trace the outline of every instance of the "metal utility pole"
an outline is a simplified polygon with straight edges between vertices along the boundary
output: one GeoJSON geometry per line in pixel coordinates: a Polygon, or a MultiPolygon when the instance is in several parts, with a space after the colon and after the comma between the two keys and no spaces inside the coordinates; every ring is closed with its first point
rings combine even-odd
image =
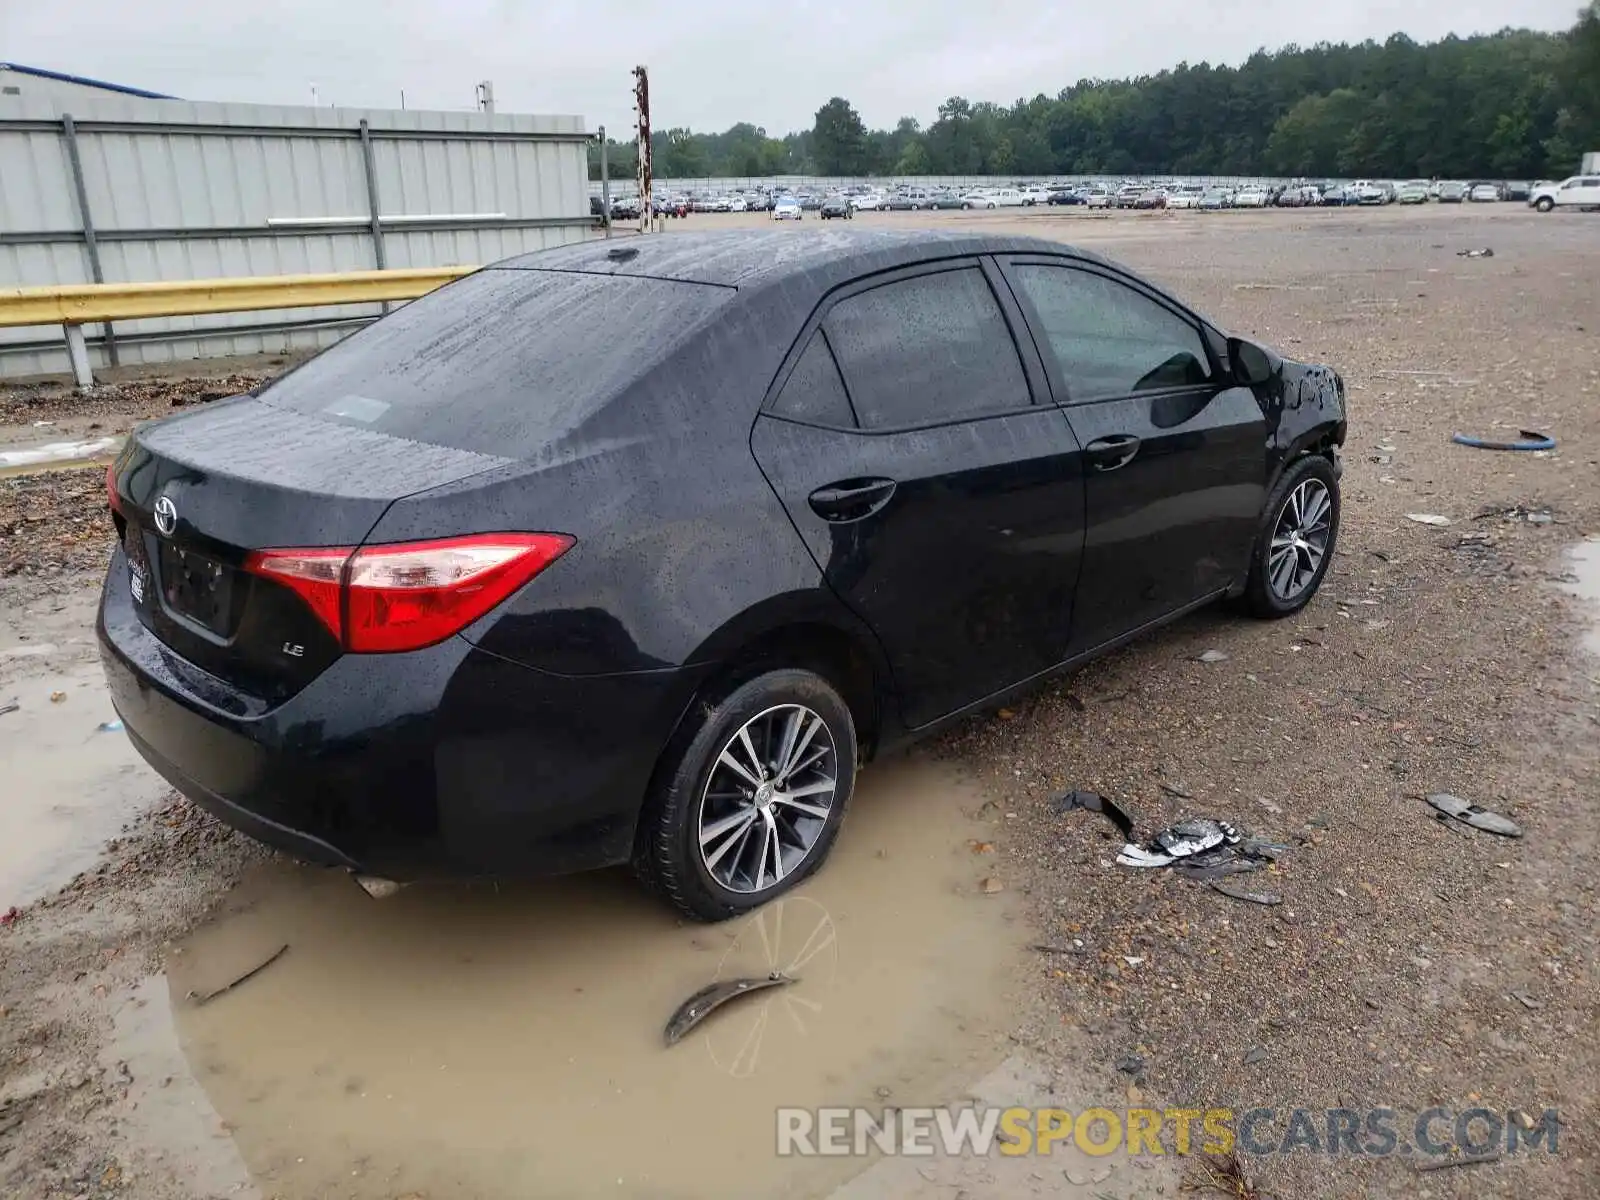
{"type": "Polygon", "coordinates": [[[646,68],[641,65],[633,69],[635,80],[635,105],[638,133],[637,162],[640,205],[640,233],[649,233],[653,217],[651,151],[651,134],[648,81],[646,68]]]}
{"type": "Polygon", "coordinates": [[[611,227],[611,209],[607,135],[604,125],[599,125],[598,130],[600,161],[601,200],[603,213],[602,220],[605,238],[610,238],[612,234],[611,227]]]}
{"type": "Polygon", "coordinates": [[[495,112],[494,94],[492,81],[485,80],[479,83],[476,88],[478,110],[491,114],[495,112]]]}

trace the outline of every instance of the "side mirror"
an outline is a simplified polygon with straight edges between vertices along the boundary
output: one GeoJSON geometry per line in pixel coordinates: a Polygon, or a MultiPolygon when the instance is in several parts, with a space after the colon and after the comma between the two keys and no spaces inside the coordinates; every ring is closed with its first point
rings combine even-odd
{"type": "Polygon", "coordinates": [[[1274,376],[1274,365],[1270,353],[1255,343],[1235,337],[1230,337],[1227,342],[1234,380],[1240,385],[1252,387],[1267,383],[1274,376]]]}

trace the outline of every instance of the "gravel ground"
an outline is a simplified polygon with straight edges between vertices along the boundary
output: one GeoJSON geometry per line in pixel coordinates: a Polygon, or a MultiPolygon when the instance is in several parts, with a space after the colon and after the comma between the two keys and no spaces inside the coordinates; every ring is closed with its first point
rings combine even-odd
{"type": "MultiPolygon", "coordinates": [[[[1592,1197],[1600,1192],[1596,1137],[1597,921],[1597,670],[1577,649],[1578,613],[1560,593],[1564,548],[1600,530],[1600,354],[1600,223],[1496,209],[1081,217],[904,214],[1024,229],[1083,242],[1160,279],[1224,324],[1345,373],[1352,409],[1340,550],[1321,595],[1298,616],[1272,625],[1202,613],[950,734],[933,749],[980,774],[993,793],[1001,878],[1030,898],[1044,951],[1013,1036],[1044,1056],[1082,1053],[1124,1067],[1130,1102],[1251,1107],[1561,1110],[1560,1151],[1418,1176],[1405,1160],[1291,1155],[1249,1161],[1256,1182],[1282,1198],[1367,1195],[1592,1197]],[[1113,866],[1120,839],[1094,814],[1056,815],[1050,798],[1078,786],[1124,802],[1143,837],[1182,815],[1216,816],[1290,845],[1275,868],[1244,883],[1283,897],[1276,908],[1243,903],[1166,873],[1113,866]],[[1446,789],[1513,816],[1528,832],[1519,842],[1447,830],[1418,797],[1446,789]],[[1546,429],[1561,441],[1553,455],[1496,455],[1449,445],[1452,431],[1502,435],[1520,428],[1546,429]],[[1418,525],[1406,513],[1440,513],[1450,526],[1418,525]],[[1487,245],[1493,258],[1459,258],[1457,251],[1487,245]],[[1213,647],[1227,660],[1195,661],[1213,647]]],[[[122,1079],[114,1065],[83,1072],[109,1022],[101,996],[133,982],[257,852],[178,803],[139,822],[93,874],[0,928],[0,1193],[34,1196],[179,1196],[114,1129],[122,1079]]],[[[0,498],[0,595],[28,586],[87,587],[106,547],[98,478],[64,475],[6,482],[0,498]]],[[[171,409],[170,400],[144,393],[132,409],[106,408],[112,423],[171,409]]],[[[10,397],[0,411],[19,422],[47,402],[10,397]]]]}
{"type": "Polygon", "coordinates": [[[28,426],[47,434],[57,422],[88,420],[87,429],[123,433],[137,421],[170,415],[174,409],[242,393],[255,387],[269,376],[265,372],[221,373],[213,371],[182,378],[137,378],[97,385],[85,394],[79,394],[69,385],[53,381],[0,388],[0,425],[28,426]]]}
{"type": "MultiPolygon", "coordinates": [[[[1594,1196],[1599,1191],[1595,1031],[1600,1025],[1596,972],[1597,692],[1593,661],[1575,653],[1574,613],[1552,584],[1568,579],[1562,548],[1600,530],[1600,364],[1593,330],[1600,330],[1600,228],[1592,221],[1546,223],[1519,213],[1473,223],[1468,243],[1433,210],[1420,219],[1340,214],[1107,248],[1241,331],[1341,369],[1352,388],[1340,552],[1319,597],[1297,617],[1268,625],[1206,613],[1108,658],[1016,707],[1013,718],[975,721],[942,747],[983,773],[1017,817],[1000,831],[1048,943],[1070,951],[1042,955],[1031,1033],[1047,1049],[1061,1026],[1088,1030],[1107,1063],[1140,1056],[1134,1087],[1167,1104],[1318,1108],[1562,1110],[1561,1153],[1417,1176],[1404,1161],[1290,1155],[1251,1164],[1258,1182],[1283,1197],[1373,1194],[1594,1196]],[[1278,908],[1241,903],[1166,873],[1114,866],[1118,835],[1092,813],[1055,814],[1049,798],[1071,787],[1114,796],[1134,814],[1141,838],[1182,816],[1215,816],[1293,847],[1269,875],[1245,876],[1245,886],[1281,895],[1278,908]],[[1513,816],[1528,832],[1522,841],[1459,835],[1433,821],[1420,795],[1445,789],[1513,816]],[[1449,444],[1455,430],[1506,437],[1526,427],[1559,437],[1553,455],[1485,453],[1449,444]],[[1493,245],[1493,259],[1458,259],[1457,249],[1493,245]],[[1410,522],[1406,513],[1444,514],[1447,528],[1410,522]],[[1231,657],[1208,665],[1194,656],[1214,647],[1231,657]]],[[[1258,1140],[1284,1136],[1283,1115],[1258,1140]]]]}

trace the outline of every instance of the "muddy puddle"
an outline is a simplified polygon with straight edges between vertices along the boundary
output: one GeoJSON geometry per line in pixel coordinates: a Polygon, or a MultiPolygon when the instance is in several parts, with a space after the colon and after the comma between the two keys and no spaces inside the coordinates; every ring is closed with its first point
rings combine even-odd
{"type": "Polygon", "coordinates": [[[143,763],[123,733],[98,728],[115,718],[91,636],[95,596],[87,593],[38,604],[0,617],[0,709],[0,762],[5,766],[0,799],[0,908],[27,904],[57,888],[99,860],[105,842],[165,791],[165,786],[143,763]]]}
{"type": "Polygon", "coordinates": [[[1600,655],[1600,537],[1590,537],[1574,546],[1568,551],[1568,562],[1574,580],[1566,585],[1566,591],[1584,601],[1588,609],[1589,626],[1584,638],[1584,646],[1593,654],[1600,655]]]}
{"type": "Polygon", "coordinates": [[[818,1196],[868,1165],[862,1161],[776,1158],[775,1108],[788,1105],[931,1105],[955,1101],[1014,1050],[1004,1033],[1015,1025],[1022,927],[1011,891],[985,895],[980,881],[1005,869],[970,845],[990,828],[976,817],[984,796],[946,766],[910,757],[867,770],[830,864],[799,891],[748,918],[713,927],[682,924],[618,872],[503,888],[416,887],[375,903],[341,874],[275,864],[245,879],[220,912],[167,953],[170,1002],[189,1069],[263,1194],[292,1196],[818,1196]],[[712,980],[765,974],[778,968],[799,981],[731,1004],[675,1048],[663,1047],[662,1025],[684,997],[712,980]],[[280,958],[234,990],[198,1005],[195,1000],[288,946],[280,958]]]}

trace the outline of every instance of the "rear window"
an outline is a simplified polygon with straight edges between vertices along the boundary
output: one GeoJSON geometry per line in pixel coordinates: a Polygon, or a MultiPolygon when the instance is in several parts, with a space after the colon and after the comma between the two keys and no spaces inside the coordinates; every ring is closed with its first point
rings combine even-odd
{"type": "Polygon", "coordinates": [[[476,273],[409,304],[350,337],[265,388],[259,395],[268,404],[402,438],[486,454],[521,458],[576,427],[736,295],[728,288],[631,276],[493,269],[476,273]]]}

